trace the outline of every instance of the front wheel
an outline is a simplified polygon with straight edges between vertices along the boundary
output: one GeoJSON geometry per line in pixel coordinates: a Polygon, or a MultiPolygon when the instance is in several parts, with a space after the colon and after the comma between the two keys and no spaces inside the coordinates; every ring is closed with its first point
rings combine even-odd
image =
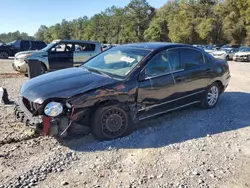
{"type": "Polygon", "coordinates": [[[124,136],[128,134],[132,131],[132,121],[130,115],[122,105],[110,105],[108,106],[102,106],[97,109],[93,117],[92,118],[91,133],[99,140],[110,140],[118,138],[124,136]]]}
{"type": "Polygon", "coordinates": [[[217,104],[219,99],[220,94],[220,90],[218,85],[217,83],[213,83],[212,85],[208,87],[204,95],[201,105],[203,108],[208,109],[214,108],[217,104]]]}
{"type": "Polygon", "coordinates": [[[229,56],[226,56],[226,60],[228,61],[229,60],[229,56]]]}
{"type": "Polygon", "coordinates": [[[9,58],[9,54],[7,52],[3,51],[4,52],[0,52],[0,59],[8,59],[9,58]]]}

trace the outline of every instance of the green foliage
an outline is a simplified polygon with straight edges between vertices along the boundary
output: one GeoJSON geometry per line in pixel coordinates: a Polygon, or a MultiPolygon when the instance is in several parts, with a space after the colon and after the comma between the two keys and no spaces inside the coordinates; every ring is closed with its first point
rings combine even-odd
{"type": "MultiPolygon", "coordinates": [[[[35,35],[36,39],[50,42],[55,39],[69,39],[92,40],[104,43],[124,43],[150,41],[177,42],[194,44],[224,43],[250,44],[250,0],[176,0],[166,1],[166,4],[157,10],[149,5],[146,0],[131,0],[129,4],[122,8],[113,6],[89,18],[85,16],[69,21],[65,20],[49,27],[41,25],[35,35]]],[[[29,38],[28,34],[17,32],[0,35],[0,40],[7,41],[24,38],[29,38]]]]}
{"type": "Polygon", "coordinates": [[[10,33],[12,32],[0,34],[0,40],[7,43],[8,42],[9,42],[20,39],[33,39],[35,38],[30,36],[26,33],[21,32],[23,33],[21,33],[18,31],[14,32],[10,33]]]}

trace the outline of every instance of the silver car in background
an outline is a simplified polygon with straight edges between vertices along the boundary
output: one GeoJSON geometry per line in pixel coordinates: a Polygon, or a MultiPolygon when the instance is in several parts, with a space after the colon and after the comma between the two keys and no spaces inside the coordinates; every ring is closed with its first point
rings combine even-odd
{"type": "Polygon", "coordinates": [[[225,48],[221,49],[217,51],[214,51],[210,54],[212,55],[216,58],[219,59],[228,60],[232,60],[234,55],[237,51],[236,49],[230,48],[225,48]]]}

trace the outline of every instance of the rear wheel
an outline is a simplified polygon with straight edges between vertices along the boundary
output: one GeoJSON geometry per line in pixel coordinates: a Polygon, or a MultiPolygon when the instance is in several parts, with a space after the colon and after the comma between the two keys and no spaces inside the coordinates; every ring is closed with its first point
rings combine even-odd
{"type": "Polygon", "coordinates": [[[44,74],[46,71],[47,70],[45,65],[42,63],[41,64],[41,74],[44,74]]]}
{"type": "Polygon", "coordinates": [[[94,136],[99,140],[110,140],[118,138],[124,136],[128,134],[132,131],[132,123],[130,115],[120,104],[116,105],[102,106],[97,109],[95,114],[92,119],[91,131],[94,136]]]}
{"type": "Polygon", "coordinates": [[[220,94],[220,89],[217,83],[213,83],[212,85],[208,87],[206,91],[202,101],[201,106],[206,109],[214,108],[218,102],[220,94]]]}
{"type": "Polygon", "coordinates": [[[0,59],[8,59],[9,58],[9,54],[7,52],[3,51],[1,52],[0,53],[0,59]]]}
{"type": "Polygon", "coordinates": [[[226,56],[226,60],[228,61],[229,60],[229,56],[226,56]]]}

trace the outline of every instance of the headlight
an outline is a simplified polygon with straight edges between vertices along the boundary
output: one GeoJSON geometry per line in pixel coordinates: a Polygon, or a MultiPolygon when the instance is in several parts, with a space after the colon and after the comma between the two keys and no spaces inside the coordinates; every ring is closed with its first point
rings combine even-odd
{"type": "Polygon", "coordinates": [[[61,103],[55,102],[51,102],[47,104],[44,109],[44,113],[48,116],[54,117],[60,115],[63,111],[63,105],[61,103]]]}

